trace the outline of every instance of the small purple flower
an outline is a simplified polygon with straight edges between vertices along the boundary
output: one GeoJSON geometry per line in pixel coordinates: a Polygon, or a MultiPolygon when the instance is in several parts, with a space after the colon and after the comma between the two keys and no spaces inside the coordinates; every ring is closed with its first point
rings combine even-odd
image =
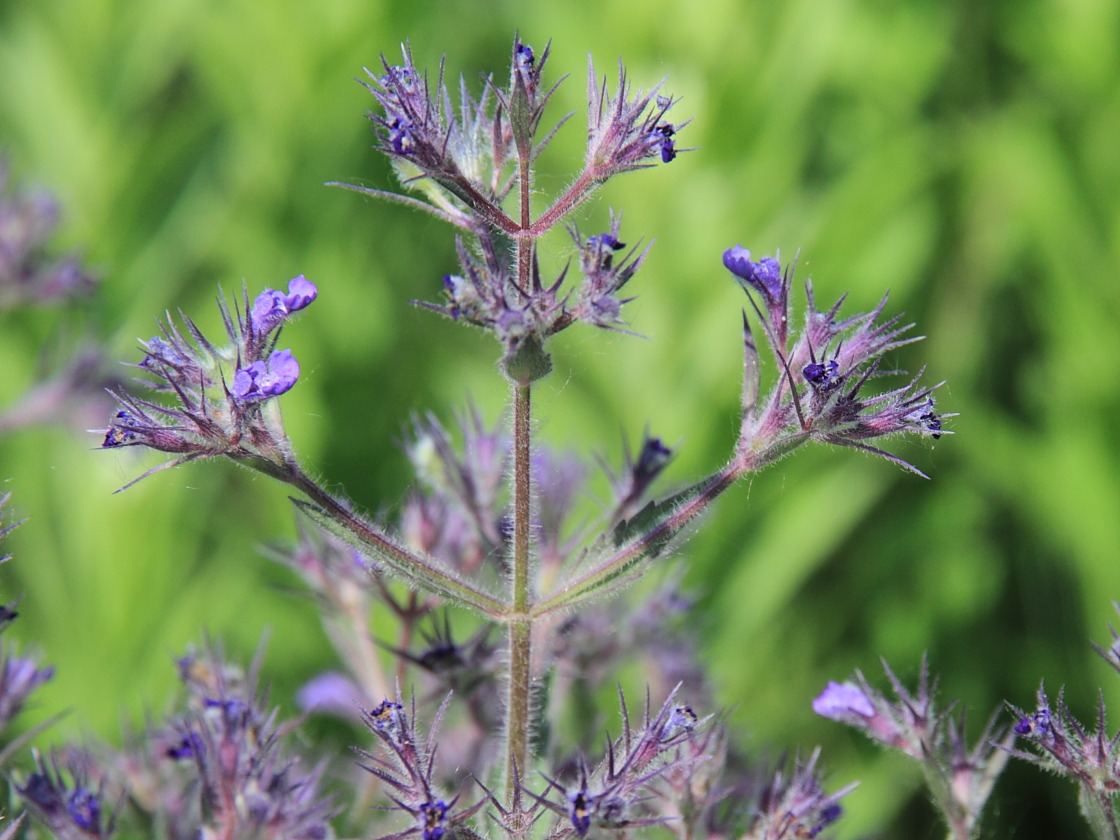
{"type": "Polygon", "coordinates": [[[823,363],[813,362],[805,366],[802,371],[805,379],[817,390],[828,390],[836,386],[839,381],[836,377],[840,366],[834,359],[823,363]]]}
{"type": "Polygon", "coordinates": [[[412,149],[415,144],[412,132],[412,124],[406,119],[395,117],[387,122],[387,139],[392,149],[396,154],[405,155],[412,149]]]}
{"type": "Polygon", "coordinates": [[[98,833],[100,829],[101,813],[101,804],[97,795],[82,787],[78,787],[68,795],[67,808],[74,823],[85,832],[98,833]]]}
{"type": "Polygon", "coordinates": [[[121,409],[114,416],[114,422],[107,428],[102,444],[102,448],[114,448],[131,444],[138,442],[139,438],[136,432],[129,427],[135,425],[138,421],[126,410],[121,409]]]}
{"type": "Polygon", "coordinates": [[[385,699],[378,706],[366,713],[365,718],[369,726],[376,732],[385,736],[389,742],[395,745],[400,745],[408,735],[408,722],[401,703],[395,702],[385,699]]]}
{"type": "Polygon", "coordinates": [[[349,718],[358,716],[360,703],[364,696],[362,690],[350,679],[341,673],[332,671],[320,674],[302,686],[297,693],[296,700],[299,707],[306,712],[330,713],[349,718]]]}
{"type": "Polygon", "coordinates": [[[581,789],[569,795],[569,818],[573,828],[580,837],[585,836],[590,827],[595,800],[586,790],[581,789]]]}
{"type": "Polygon", "coordinates": [[[765,257],[759,261],[752,261],[750,251],[736,244],[723,253],[723,262],[726,268],[742,281],[763,295],[769,309],[781,304],[784,296],[784,286],[779,260],[772,257],[765,257]]]}
{"type": "Polygon", "coordinates": [[[1031,736],[1037,739],[1046,735],[1050,730],[1052,722],[1052,715],[1048,708],[1042,707],[1034,715],[1028,716],[1023,715],[1014,727],[1015,734],[1026,736],[1031,736]]]}
{"type": "Polygon", "coordinates": [[[39,663],[33,657],[15,655],[5,652],[0,667],[0,730],[4,727],[20,710],[30,694],[41,685],[53,678],[54,670],[50,667],[39,667],[39,663]]]}
{"type": "Polygon", "coordinates": [[[822,693],[812,703],[813,711],[825,717],[845,722],[854,714],[866,718],[874,717],[876,713],[872,703],[862,689],[850,682],[840,683],[831,680],[822,693]]]}
{"type": "Polygon", "coordinates": [[[660,123],[654,131],[654,140],[660,152],[662,163],[668,163],[675,159],[677,154],[673,137],[675,133],[675,129],[673,125],[669,123],[660,123]]]}
{"type": "Polygon", "coordinates": [[[252,307],[252,321],[259,334],[266,334],[282,323],[289,315],[306,307],[317,298],[317,286],[301,274],[290,280],[287,294],[273,289],[267,289],[257,296],[252,307]]]}
{"type": "Polygon", "coordinates": [[[243,402],[259,402],[285,393],[293,387],[298,378],[300,370],[298,362],[292,355],[291,351],[286,349],[273,353],[266,363],[260,359],[247,367],[238,369],[235,375],[231,391],[234,397],[243,402]]]}
{"type": "Polygon", "coordinates": [[[441,840],[445,833],[445,821],[450,807],[441,799],[431,802],[423,802],[419,808],[419,818],[422,840],[441,840]]]}

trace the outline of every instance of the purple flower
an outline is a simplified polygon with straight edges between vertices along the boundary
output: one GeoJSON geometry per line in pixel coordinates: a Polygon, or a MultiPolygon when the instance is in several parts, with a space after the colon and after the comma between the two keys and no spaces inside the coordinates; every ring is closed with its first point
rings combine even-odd
{"type": "Polygon", "coordinates": [[[450,807],[442,800],[421,803],[419,810],[419,820],[422,840],[441,840],[445,832],[445,821],[450,807]]]}
{"type": "Polygon", "coordinates": [[[736,244],[723,253],[723,262],[725,267],[745,283],[763,295],[769,309],[780,305],[784,297],[784,284],[778,259],[771,257],[765,257],[759,261],[752,261],[750,251],[736,244]]]}
{"type": "Polygon", "coordinates": [[[329,713],[346,718],[360,718],[360,703],[364,696],[363,691],[351,680],[339,672],[324,672],[303,685],[297,693],[296,700],[299,707],[306,712],[329,713]]]}
{"type": "Polygon", "coordinates": [[[593,66],[589,70],[589,114],[587,164],[588,170],[599,183],[616,174],[650,166],[649,159],[658,156],[663,163],[673,160],[677,153],[673,137],[684,124],[674,125],[663,119],[675,102],[672,98],[658,94],[659,86],[650,91],[633,91],[620,64],[617,84],[613,91],[596,76],[593,66]]]}
{"type": "Polygon", "coordinates": [[[822,693],[812,703],[813,711],[825,717],[846,722],[853,714],[868,718],[874,717],[876,713],[872,703],[862,689],[850,682],[840,683],[831,680],[822,693]]]}
{"type": "Polygon", "coordinates": [[[807,365],[803,369],[804,378],[817,390],[828,390],[840,383],[836,377],[839,366],[835,359],[824,363],[813,362],[807,365]]]}
{"type": "Polygon", "coordinates": [[[1049,733],[1052,723],[1052,716],[1049,708],[1043,707],[1033,715],[1029,716],[1024,715],[1014,727],[1015,733],[1025,736],[1032,736],[1036,739],[1041,739],[1049,733]]]}
{"type": "Polygon", "coordinates": [[[257,296],[252,307],[252,320],[258,334],[266,334],[282,323],[289,315],[306,307],[317,298],[317,286],[300,274],[289,282],[287,294],[273,289],[267,289],[257,296]]]}
{"type": "Polygon", "coordinates": [[[39,663],[32,657],[15,655],[5,652],[0,663],[0,730],[4,727],[20,710],[28,697],[34,690],[52,678],[55,671],[50,667],[39,667],[39,663]]]}
{"type": "Polygon", "coordinates": [[[74,823],[84,831],[94,833],[99,831],[101,819],[101,804],[98,796],[85,788],[79,787],[70,793],[67,802],[67,808],[74,823]]]}
{"type": "Polygon", "coordinates": [[[408,720],[403,710],[402,704],[385,699],[378,706],[364,714],[364,718],[370,728],[375,732],[381,735],[391,744],[396,746],[412,740],[408,720]]]}
{"type": "Polygon", "coordinates": [[[286,349],[273,353],[266,363],[260,359],[247,367],[238,369],[233,380],[232,395],[241,402],[258,402],[283,394],[292,388],[297,381],[300,371],[298,362],[292,355],[291,351],[286,349]]]}
{"type": "Polygon", "coordinates": [[[569,795],[569,818],[573,828],[580,837],[585,836],[591,825],[591,817],[596,800],[585,790],[581,789],[569,795]]]}
{"type": "Polygon", "coordinates": [[[662,123],[656,127],[653,133],[655,142],[660,152],[661,158],[663,163],[668,163],[675,159],[677,154],[673,137],[675,130],[674,126],[669,123],[662,123]]]}

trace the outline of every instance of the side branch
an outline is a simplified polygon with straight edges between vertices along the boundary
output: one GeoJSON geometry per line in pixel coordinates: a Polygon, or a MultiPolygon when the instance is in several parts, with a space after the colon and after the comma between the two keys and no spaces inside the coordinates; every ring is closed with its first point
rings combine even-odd
{"type": "Polygon", "coordinates": [[[565,609],[601,591],[604,586],[633,572],[642,561],[657,556],[673,538],[710,506],[712,502],[746,472],[742,459],[736,459],[701,485],[699,491],[666,516],[660,523],[623,546],[594,568],[567,584],[559,591],[534,605],[531,613],[538,618],[560,609],[565,609]]]}
{"type": "MultiPolygon", "coordinates": [[[[460,605],[471,608],[495,620],[501,620],[507,611],[507,605],[499,599],[458,578],[429,559],[414,553],[399,544],[387,534],[369,524],[316,484],[296,464],[291,464],[291,473],[285,473],[285,480],[309,497],[329,521],[320,520],[320,524],[335,525],[412,583],[447,597],[460,605]]],[[[307,506],[300,506],[312,513],[307,506]]]]}

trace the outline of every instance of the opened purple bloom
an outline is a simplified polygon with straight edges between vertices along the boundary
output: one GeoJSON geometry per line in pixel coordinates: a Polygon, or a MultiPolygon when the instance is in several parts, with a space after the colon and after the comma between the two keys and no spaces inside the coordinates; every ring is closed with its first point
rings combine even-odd
{"type": "Polygon", "coordinates": [[[244,368],[237,369],[231,391],[235,398],[244,402],[262,401],[283,394],[293,387],[299,376],[299,364],[289,350],[282,350],[272,354],[266,363],[259,360],[244,368]]]}
{"type": "Polygon", "coordinates": [[[301,274],[289,281],[288,294],[275,290],[267,289],[257,296],[252,307],[252,319],[260,333],[267,333],[280,324],[287,316],[308,306],[317,297],[317,286],[301,274]]]}
{"type": "Polygon", "coordinates": [[[850,682],[840,683],[830,681],[823,692],[812,702],[812,709],[819,715],[844,722],[854,714],[866,718],[874,717],[876,713],[873,705],[863,690],[850,682]]]}
{"type": "Polygon", "coordinates": [[[85,832],[99,833],[101,817],[101,802],[96,794],[82,787],[78,787],[68,795],[67,807],[71,817],[76,825],[85,832]]]}
{"type": "Polygon", "coordinates": [[[781,301],[783,284],[779,260],[772,257],[765,257],[759,261],[751,261],[749,250],[737,245],[723,252],[723,262],[726,268],[765,297],[768,305],[776,305],[781,301]]]}

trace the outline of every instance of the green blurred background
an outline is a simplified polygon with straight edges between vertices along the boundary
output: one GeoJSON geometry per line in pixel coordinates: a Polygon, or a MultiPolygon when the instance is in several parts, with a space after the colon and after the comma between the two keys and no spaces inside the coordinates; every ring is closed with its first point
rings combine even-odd
{"type": "MultiPolygon", "coordinates": [[[[439,276],[455,267],[448,229],[421,215],[321,185],[333,179],[390,187],[386,163],[370,150],[369,95],[352,77],[409,38],[420,67],[447,53],[450,73],[504,72],[514,29],[538,49],[553,39],[552,78],[570,72],[554,107],[578,112],[549,155],[541,190],[562,188],[580,154],[586,54],[608,70],[621,55],[637,85],[668,77],[681,117],[695,115],[680,141],[697,149],[665,167],[616,179],[585,214],[585,230],[604,224],[609,206],[624,210],[623,240],[657,239],[628,311],[633,328],[652,340],[579,330],[557,342],[557,372],[538,389],[542,439],[561,447],[617,454],[620,428],[636,440],[644,426],[680,449],[668,478],[683,483],[720,464],[736,433],[740,294],[719,263],[729,244],[794,255],[824,301],[849,291],[850,312],[870,308],[885,290],[930,339],[898,353],[898,365],[948,380],[939,407],[961,413],[936,447],[899,441],[891,448],[933,476],[931,483],[850,451],[805,451],[732,491],[690,545],[687,584],[703,595],[694,620],[723,703],[750,748],[806,750],[822,742],[833,787],[862,778],[840,836],[939,837],[912,767],[809,711],[823,684],[859,668],[881,684],[880,655],[910,682],[925,651],[947,697],[967,704],[974,730],[1005,699],[1028,707],[1042,678],[1089,719],[1098,688],[1120,709],[1120,679],[1090,652],[1089,638],[1104,643],[1120,586],[1120,290],[1120,5],[1111,0],[868,2],[840,0],[525,3],[201,0],[3,0],[0,4],[0,144],[18,177],[54,189],[66,209],[61,245],[80,249],[105,279],[101,293],[84,307],[1,316],[0,407],[9,403],[82,337],[104,337],[112,358],[134,361],[163,309],[180,307],[216,330],[215,289],[278,287],[300,271],[320,285],[321,299],[284,335],[304,365],[300,386],[283,399],[289,429],[307,462],[369,509],[391,507],[407,485],[406,461],[395,445],[410,411],[432,409],[445,418],[470,395],[492,421],[505,400],[491,341],[408,305],[407,298],[437,296],[439,276]]],[[[227,464],[194,465],[154,477],[117,496],[111,491],[158,460],[132,451],[98,454],[85,417],[0,438],[0,477],[26,523],[5,544],[16,558],[0,571],[0,597],[24,596],[14,636],[40,647],[58,677],[37,696],[30,720],[72,709],[55,733],[117,738],[122,724],[163,705],[174,681],[169,659],[206,630],[246,657],[270,627],[266,675],[281,703],[323,664],[324,648],[312,606],[284,591],[290,579],[258,555],[259,543],[295,532],[285,492],[227,464]]],[[[995,798],[988,836],[1081,836],[1072,785],[1013,764],[995,798]]]]}

